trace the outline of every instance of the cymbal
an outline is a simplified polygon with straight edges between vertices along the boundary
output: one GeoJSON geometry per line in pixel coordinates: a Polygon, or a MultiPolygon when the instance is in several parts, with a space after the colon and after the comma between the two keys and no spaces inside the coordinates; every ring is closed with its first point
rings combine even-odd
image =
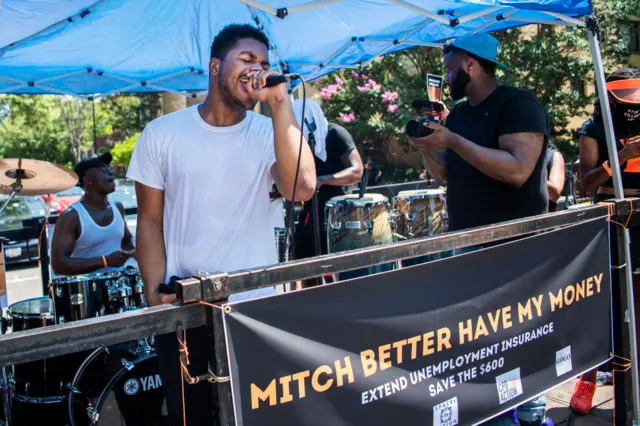
{"type": "Polygon", "coordinates": [[[18,176],[21,176],[21,180],[22,188],[17,195],[27,196],[42,195],[64,191],[76,185],[78,181],[78,175],[69,169],[50,162],[28,159],[0,159],[0,194],[10,195],[14,189],[18,176]]]}

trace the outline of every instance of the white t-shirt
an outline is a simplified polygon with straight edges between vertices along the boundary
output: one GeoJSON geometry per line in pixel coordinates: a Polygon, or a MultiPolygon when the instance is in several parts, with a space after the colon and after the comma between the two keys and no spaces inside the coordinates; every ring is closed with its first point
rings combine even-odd
{"type": "Polygon", "coordinates": [[[228,272],[275,264],[277,260],[269,194],[269,189],[273,183],[270,170],[275,161],[273,126],[270,119],[248,110],[243,122],[227,127],[215,127],[208,124],[201,118],[196,105],[156,119],[146,126],[139,139],[132,155],[127,177],[150,187],[164,191],[164,235],[167,261],[166,280],[173,276],[190,277],[198,270],[209,272],[228,272]]]}

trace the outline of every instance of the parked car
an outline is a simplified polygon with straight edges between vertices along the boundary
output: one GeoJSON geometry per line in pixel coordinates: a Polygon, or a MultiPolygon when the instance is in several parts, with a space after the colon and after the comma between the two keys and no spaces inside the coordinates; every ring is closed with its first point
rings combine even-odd
{"type": "MultiPolygon", "coordinates": [[[[32,218],[43,217],[47,215],[47,207],[44,201],[41,197],[31,196],[33,197],[21,196],[13,199],[6,208],[0,215],[0,237],[3,237],[3,248],[5,260],[5,265],[30,262],[39,260],[37,235],[39,230],[31,230],[30,236],[28,230],[21,232],[20,231],[24,230],[23,221],[32,218]]],[[[4,205],[8,197],[6,196],[0,196],[0,205],[4,205]]]]}
{"type": "MultiPolygon", "coordinates": [[[[113,201],[119,202],[123,205],[125,209],[137,208],[137,200],[133,181],[125,179],[116,179],[116,191],[110,195],[113,201]]],[[[131,214],[126,216],[126,222],[135,240],[137,221],[137,214],[131,214]]]]}
{"type": "Polygon", "coordinates": [[[58,215],[65,211],[70,205],[80,200],[84,194],[84,192],[82,188],[76,186],[61,192],[53,194],[41,195],[49,209],[51,215],[58,215]]]}

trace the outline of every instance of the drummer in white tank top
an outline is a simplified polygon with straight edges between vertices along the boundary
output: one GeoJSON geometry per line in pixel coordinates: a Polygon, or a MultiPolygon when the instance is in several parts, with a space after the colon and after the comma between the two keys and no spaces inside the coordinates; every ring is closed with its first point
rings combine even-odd
{"type": "Polygon", "coordinates": [[[115,191],[114,175],[110,167],[111,155],[107,153],[99,157],[80,162],[75,169],[79,177],[79,183],[85,191],[84,197],[64,212],[57,222],[51,247],[53,271],[58,275],[79,275],[112,270],[124,265],[129,258],[134,256],[133,238],[126,224],[124,206],[109,199],[108,195],[115,191]]]}

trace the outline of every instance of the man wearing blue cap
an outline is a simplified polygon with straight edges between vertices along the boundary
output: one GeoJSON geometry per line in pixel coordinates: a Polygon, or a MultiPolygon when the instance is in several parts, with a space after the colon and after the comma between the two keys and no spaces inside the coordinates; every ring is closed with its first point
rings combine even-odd
{"type": "MultiPolygon", "coordinates": [[[[487,33],[464,35],[444,48],[445,79],[453,100],[466,99],[455,106],[448,115],[444,126],[433,123],[427,125],[434,131],[429,136],[414,139],[414,144],[424,153],[430,173],[439,183],[447,185],[447,203],[450,231],[482,226],[544,213],[548,211],[548,196],[545,158],[548,142],[547,115],[542,104],[532,92],[498,84],[495,75],[496,67],[507,68],[496,60],[500,47],[499,42],[487,33]]],[[[552,425],[551,420],[545,416],[546,401],[543,395],[518,407],[517,412],[510,412],[489,422],[491,426],[513,425],[516,421],[521,424],[552,425]]]]}
{"type": "Polygon", "coordinates": [[[451,97],[455,100],[466,98],[452,109],[444,126],[433,123],[427,124],[434,132],[428,136],[415,139],[414,143],[425,155],[430,173],[442,184],[447,184],[447,200],[450,231],[487,225],[544,213],[548,211],[548,197],[543,154],[546,150],[548,129],[545,109],[534,94],[526,90],[498,84],[495,75],[496,67],[507,68],[495,60],[500,48],[499,42],[492,36],[483,33],[463,36],[444,48],[445,79],[448,85],[451,97]]]}

